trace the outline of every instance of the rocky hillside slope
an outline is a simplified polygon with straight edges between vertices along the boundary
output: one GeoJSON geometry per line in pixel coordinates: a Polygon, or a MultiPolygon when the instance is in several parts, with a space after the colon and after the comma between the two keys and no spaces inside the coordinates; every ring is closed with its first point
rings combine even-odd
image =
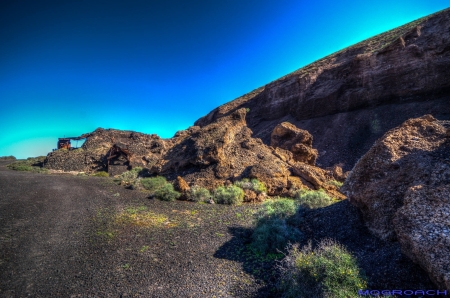
{"type": "Polygon", "coordinates": [[[241,108],[250,108],[247,118],[248,127],[266,144],[270,144],[270,136],[275,126],[284,121],[288,121],[300,128],[308,131],[314,136],[315,146],[319,152],[318,164],[325,167],[340,163],[344,165],[345,169],[350,170],[359,158],[388,130],[399,125],[407,119],[429,114],[439,119],[450,119],[450,8],[432,15],[412,22],[359,43],[315,62],[215,109],[194,124],[202,127],[241,108]]]}

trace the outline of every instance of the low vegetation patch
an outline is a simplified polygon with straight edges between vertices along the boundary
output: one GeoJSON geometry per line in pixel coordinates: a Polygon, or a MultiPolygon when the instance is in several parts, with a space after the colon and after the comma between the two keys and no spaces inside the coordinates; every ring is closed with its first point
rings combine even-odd
{"type": "Polygon", "coordinates": [[[124,225],[142,227],[148,228],[149,227],[161,226],[165,222],[169,219],[167,216],[161,214],[157,214],[147,210],[147,207],[143,206],[138,207],[129,207],[124,210],[116,215],[114,220],[115,224],[122,226],[124,225]]]}
{"type": "Polygon", "coordinates": [[[16,157],[12,156],[0,156],[0,161],[9,160],[16,160],[16,157]]]}
{"type": "Polygon", "coordinates": [[[161,176],[141,179],[140,182],[145,189],[150,191],[153,196],[161,200],[168,201],[173,201],[177,199],[181,196],[181,193],[175,191],[173,185],[167,181],[165,177],[161,176]]]}
{"type": "Polygon", "coordinates": [[[148,207],[144,206],[130,206],[118,211],[111,208],[103,208],[99,209],[93,219],[93,222],[95,229],[93,233],[94,239],[110,242],[120,236],[124,232],[129,233],[130,231],[124,229],[129,228],[137,228],[141,229],[156,228],[162,227],[166,223],[169,221],[168,216],[148,210],[148,207]]]}
{"type": "Polygon", "coordinates": [[[310,209],[314,209],[328,206],[338,201],[331,197],[322,189],[319,190],[302,190],[298,191],[295,197],[299,205],[303,208],[310,209]]]}
{"type": "Polygon", "coordinates": [[[134,184],[136,183],[139,176],[142,175],[143,171],[143,168],[141,167],[134,167],[134,168],[119,175],[118,178],[119,179],[127,184],[134,184]]]}
{"type": "Polygon", "coordinates": [[[240,187],[233,185],[226,187],[225,186],[219,187],[214,191],[214,201],[219,204],[238,205],[242,204],[244,197],[244,191],[240,187]]]}
{"type": "Polygon", "coordinates": [[[295,226],[298,222],[298,205],[294,200],[285,198],[281,198],[274,200],[269,200],[265,202],[255,216],[255,228],[251,237],[251,247],[258,253],[266,255],[269,254],[276,254],[285,250],[286,246],[290,243],[294,243],[302,239],[302,234],[295,226]]]}
{"type": "Polygon", "coordinates": [[[255,191],[257,193],[266,193],[267,191],[267,189],[263,182],[258,181],[260,180],[254,179],[249,180],[248,178],[245,178],[240,181],[237,181],[233,184],[243,189],[247,189],[255,191]]]}
{"type": "Polygon", "coordinates": [[[154,192],[164,185],[168,183],[165,177],[161,176],[156,176],[158,177],[145,178],[141,179],[141,184],[145,189],[151,191],[149,192],[154,192]]]}
{"type": "Polygon", "coordinates": [[[344,183],[336,180],[331,180],[327,182],[329,183],[327,184],[334,186],[338,189],[340,189],[340,186],[341,188],[343,184],[344,183]]]}
{"type": "Polygon", "coordinates": [[[175,191],[173,185],[169,183],[166,183],[161,187],[157,189],[154,193],[154,196],[159,199],[165,201],[173,201],[177,199],[181,196],[181,193],[175,191]]]}
{"type": "Polygon", "coordinates": [[[98,171],[100,172],[97,172],[93,174],[92,175],[92,176],[97,177],[109,177],[109,174],[107,172],[103,171],[98,171]]]}
{"type": "Polygon", "coordinates": [[[48,171],[47,169],[43,168],[43,163],[46,158],[45,156],[41,156],[37,157],[31,157],[25,160],[18,160],[6,166],[10,169],[18,171],[27,171],[39,173],[47,173],[48,171]]]}
{"type": "Polygon", "coordinates": [[[284,297],[331,297],[336,298],[357,297],[358,290],[367,288],[367,283],[366,278],[363,272],[359,269],[355,259],[344,247],[331,240],[327,239],[322,241],[317,248],[313,250],[310,245],[306,246],[301,250],[296,246],[291,247],[287,256],[281,263],[280,267],[282,276],[279,287],[284,297]]]}
{"type": "Polygon", "coordinates": [[[194,186],[192,187],[191,187],[187,195],[188,195],[188,199],[195,202],[205,202],[209,200],[211,196],[211,194],[209,190],[205,188],[198,186],[194,186]]]}

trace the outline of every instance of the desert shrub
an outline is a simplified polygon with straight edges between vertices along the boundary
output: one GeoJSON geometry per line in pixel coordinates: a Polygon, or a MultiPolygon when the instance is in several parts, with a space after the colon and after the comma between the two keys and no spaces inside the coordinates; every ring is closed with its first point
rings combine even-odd
{"type": "Polygon", "coordinates": [[[232,185],[228,187],[219,187],[215,190],[214,195],[214,201],[219,204],[238,205],[242,204],[244,196],[244,192],[240,187],[233,185],[232,185]]]}
{"type": "Polygon", "coordinates": [[[298,210],[298,206],[294,200],[283,198],[266,201],[255,215],[255,228],[251,237],[251,247],[258,252],[264,254],[283,252],[288,244],[296,242],[300,240],[302,235],[298,229],[293,225],[299,222],[293,219],[297,217],[298,210]]]}
{"type": "Polygon", "coordinates": [[[127,171],[119,175],[119,177],[121,180],[128,181],[132,181],[138,178],[138,172],[134,171],[127,171]]]}
{"type": "Polygon", "coordinates": [[[237,181],[233,184],[243,189],[247,189],[255,191],[257,193],[263,193],[267,192],[266,185],[265,187],[264,183],[256,179],[252,179],[250,180],[247,178],[245,178],[240,181],[237,181]]]}
{"type": "Polygon", "coordinates": [[[140,182],[142,186],[146,189],[151,191],[154,192],[158,189],[163,186],[167,183],[166,178],[162,176],[156,176],[158,177],[145,178],[141,179],[140,182]]]}
{"type": "Polygon", "coordinates": [[[340,182],[336,180],[331,180],[327,182],[329,183],[327,184],[334,186],[338,189],[340,189],[341,186],[342,188],[343,182],[340,182]]]}
{"type": "Polygon", "coordinates": [[[141,167],[134,167],[132,170],[128,171],[125,172],[119,175],[119,178],[125,181],[131,182],[137,179],[143,170],[143,168],[141,167]]]}
{"type": "Polygon", "coordinates": [[[13,164],[8,165],[8,168],[13,170],[20,171],[32,171],[33,169],[33,167],[29,165],[17,163],[13,163],[13,164]]]}
{"type": "Polygon", "coordinates": [[[274,218],[269,220],[261,222],[257,225],[252,234],[251,239],[251,245],[253,249],[260,253],[264,254],[275,253],[279,253],[285,250],[286,246],[290,243],[296,242],[300,240],[302,235],[298,229],[288,224],[285,219],[274,218]]]}
{"type": "Polygon", "coordinates": [[[318,190],[302,190],[298,192],[297,191],[296,198],[297,200],[299,205],[304,208],[311,209],[319,208],[324,207],[331,205],[335,201],[322,189],[318,190]]]}
{"type": "Polygon", "coordinates": [[[104,171],[100,171],[95,173],[91,176],[100,177],[109,177],[109,174],[106,172],[104,171]]]}
{"type": "Polygon", "coordinates": [[[14,162],[13,162],[7,166],[10,169],[18,171],[27,171],[39,173],[47,173],[48,171],[49,170],[42,167],[44,161],[46,157],[44,156],[40,156],[38,157],[27,158],[26,160],[18,160],[14,162]]]}
{"type": "Polygon", "coordinates": [[[279,199],[265,201],[261,207],[256,214],[256,221],[267,220],[267,219],[276,218],[285,219],[292,216],[296,213],[298,209],[298,205],[293,199],[285,198],[277,198],[279,199]]]}
{"type": "Polygon", "coordinates": [[[167,183],[157,189],[154,193],[154,196],[159,199],[165,201],[173,201],[177,199],[181,196],[181,193],[175,191],[173,185],[169,183],[167,183]]]}
{"type": "Polygon", "coordinates": [[[332,298],[357,297],[358,289],[365,289],[368,285],[364,274],[358,267],[355,258],[342,246],[331,240],[327,239],[322,241],[316,249],[311,249],[311,244],[300,250],[295,246],[290,247],[288,254],[279,267],[281,272],[281,280],[279,284],[279,288],[283,294],[283,297],[334,297],[332,298]]]}
{"type": "Polygon", "coordinates": [[[210,198],[212,196],[211,195],[208,189],[198,186],[194,186],[189,190],[188,195],[189,200],[191,200],[195,202],[204,202],[210,198]]]}

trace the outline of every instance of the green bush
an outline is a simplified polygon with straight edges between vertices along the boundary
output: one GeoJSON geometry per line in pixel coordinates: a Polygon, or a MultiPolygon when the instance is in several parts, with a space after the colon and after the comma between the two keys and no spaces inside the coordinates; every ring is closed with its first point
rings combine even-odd
{"type": "Polygon", "coordinates": [[[119,175],[119,178],[125,181],[132,182],[138,178],[141,173],[143,169],[142,167],[134,167],[132,170],[128,171],[125,172],[119,175]]]}
{"type": "Polygon", "coordinates": [[[211,196],[211,195],[208,189],[198,186],[194,186],[189,190],[188,195],[189,200],[191,200],[195,202],[206,202],[211,196]]]}
{"type": "Polygon", "coordinates": [[[175,191],[173,185],[169,183],[167,183],[165,184],[159,188],[154,192],[154,196],[159,199],[165,201],[173,201],[177,199],[181,196],[181,193],[175,191]]]}
{"type": "Polygon", "coordinates": [[[232,185],[228,187],[219,187],[215,190],[214,195],[214,201],[219,204],[238,205],[242,204],[244,196],[244,192],[240,187],[233,185],[232,185]]]}
{"type": "Polygon", "coordinates": [[[128,181],[132,181],[138,178],[138,172],[132,171],[127,171],[119,175],[119,177],[121,180],[128,181]]]}
{"type": "Polygon", "coordinates": [[[297,200],[299,205],[304,208],[310,209],[314,209],[328,206],[334,203],[334,200],[322,189],[318,190],[302,190],[298,192],[297,191],[296,198],[297,200]]]}
{"type": "Polygon", "coordinates": [[[265,254],[278,253],[284,251],[287,245],[301,240],[302,235],[300,231],[289,223],[297,224],[297,221],[292,222],[292,219],[296,217],[298,212],[298,206],[294,200],[283,198],[266,201],[255,215],[255,224],[256,226],[251,237],[251,247],[259,253],[265,254]]]}
{"type": "Polygon", "coordinates": [[[259,221],[274,218],[285,219],[292,216],[297,213],[298,208],[298,204],[292,199],[286,198],[279,198],[274,200],[266,200],[256,214],[256,221],[259,221]]]}
{"type": "Polygon", "coordinates": [[[7,167],[13,170],[20,171],[33,171],[33,167],[29,165],[21,164],[12,164],[14,165],[10,165],[7,167]]]}
{"type": "Polygon", "coordinates": [[[286,246],[290,243],[296,242],[300,240],[302,235],[300,231],[296,228],[288,224],[285,219],[274,218],[274,219],[267,220],[259,223],[257,227],[255,228],[251,237],[251,245],[253,249],[260,253],[264,254],[275,253],[279,253],[285,250],[286,246]]]}
{"type": "Polygon", "coordinates": [[[167,184],[166,178],[162,176],[156,176],[158,177],[145,178],[141,179],[140,182],[143,187],[148,190],[152,192],[154,192],[166,184],[167,184]]]}
{"type": "Polygon", "coordinates": [[[107,172],[103,171],[98,171],[100,172],[97,172],[93,174],[92,175],[92,176],[97,177],[109,177],[109,174],[107,172]]]}
{"type": "Polygon", "coordinates": [[[300,250],[295,246],[291,247],[288,254],[279,267],[282,274],[279,288],[285,297],[331,297],[336,298],[357,297],[358,290],[367,288],[367,282],[364,274],[358,267],[355,259],[344,247],[331,240],[327,239],[322,241],[316,249],[311,249],[311,244],[300,250]]]}
{"type": "Polygon", "coordinates": [[[7,166],[10,169],[18,171],[27,171],[39,173],[47,173],[48,171],[49,170],[42,167],[44,161],[46,157],[44,156],[40,156],[38,157],[27,158],[26,160],[18,160],[14,162],[13,162],[7,166]]]}
{"type": "Polygon", "coordinates": [[[340,182],[336,180],[331,180],[327,182],[329,183],[327,184],[334,186],[338,189],[340,189],[341,186],[342,188],[343,182],[340,182]]]}
{"type": "Polygon", "coordinates": [[[266,185],[265,187],[264,183],[256,179],[252,179],[250,180],[247,178],[245,178],[240,181],[237,181],[233,184],[243,189],[247,189],[255,191],[257,193],[263,193],[267,192],[266,185]]]}

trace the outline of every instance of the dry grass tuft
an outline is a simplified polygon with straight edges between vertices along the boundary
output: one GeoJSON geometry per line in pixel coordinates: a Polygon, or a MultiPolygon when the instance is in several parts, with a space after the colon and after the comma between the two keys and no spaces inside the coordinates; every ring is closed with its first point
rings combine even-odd
{"type": "Polygon", "coordinates": [[[156,227],[161,226],[168,221],[168,217],[162,214],[157,214],[151,211],[147,211],[147,207],[142,206],[137,208],[133,207],[129,207],[122,211],[116,214],[114,222],[119,225],[124,226],[122,225],[141,227],[145,228],[152,227],[156,227]]]}

